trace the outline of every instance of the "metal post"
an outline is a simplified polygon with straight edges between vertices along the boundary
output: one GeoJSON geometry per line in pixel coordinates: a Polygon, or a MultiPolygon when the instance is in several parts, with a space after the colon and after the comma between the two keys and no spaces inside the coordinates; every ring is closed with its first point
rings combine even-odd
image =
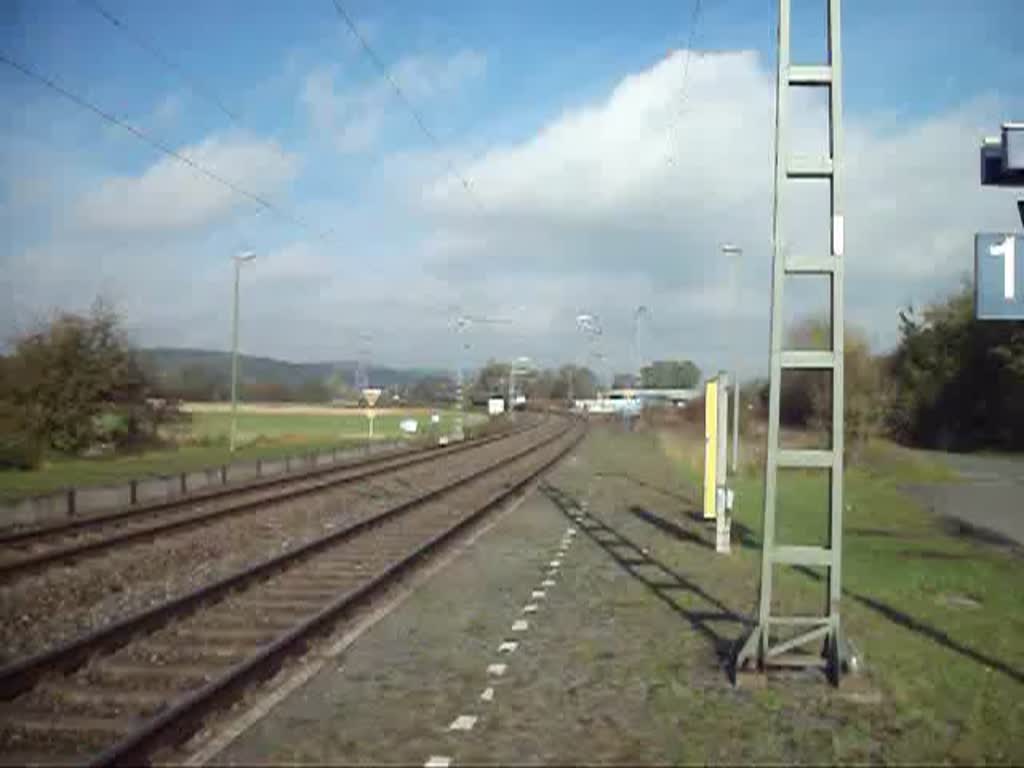
{"type": "Polygon", "coordinates": [[[510,363],[508,377],[508,388],[507,401],[508,415],[510,419],[512,418],[513,404],[513,397],[514,387],[513,383],[514,369],[514,364],[510,363]]]}
{"type": "Polygon", "coordinates": [[[735,475],[738,467],[739,445],[739,405],[740,401],[738,363],[739,338],[737,325],[738,299],[738,263],[741,249],[737,249],[730,266],[731,280],[733,337],[732,366],[732,374],[734,378],[733,387],[733,432],[731,466],[731,471],[735,475]]]}
{"type": "Polygon", "coordinates": [[[463,409],[464,409],[463,375],[463,369],[461,361],[460,361],[457,373],[457,387],[456,391],[457,407],[455,439],[460,441],[463,437],[464,431],[463,409]]]}
{"type": "Polygon", "coordinates": [[[179,485],[181,494],[184,495],[187,493],[187,477],[185,472],[182,472],[180,475],[179,485]]]}
{"type": "Polygon", "coordinates": [[[234,453],[236,446],[237,416],[237,390],[238,368],[238,336],[239,314],[239,290],[241,262],[237,258],[233,260],[234,268],[233,312],[232,329],[232,357],[231,380],[231,415],[229,448],[230,452],[234,453]]]}
{"type": "Polygon", "coordinates": [[[716,552],[729,554],[729,534],[731,525],[728,499],[729,495],[727,465],[727,448],[729,397],[729,375],[721,370],[718,375],[718,392],[716,419],[719,438],[717,448],[715,485],[716,489],[715,505],[716,509],[716,552]]]}
{"type": "Polygon", "coordinates": [[[768,439],[766,456],[761,579],[758,624],[745,641],[735,660],[737,670],[751,662],[762,668],[774,665],[820,667],[823,657],[834,683],[838,683],[847,645],[842,640],[840,617],[843,491],[844,410],[843,309],[844,236],[841,95],[842,71],[840,20],[841,0],[826,0],[828,9],[828,63],[793,65],[790,61],[790,0],[779,0],[778,53],[773,220],[773,265],[770,344],[770,385],[768,439]],[[824,451],[781,447],[780,442],[780,404],[782,371],[798,369],[832,373],[832,445],[824,451]],[[779,469],[813,469],[830,473],[830,495],[828,507],[829,537],[828,546],[796,546],[789,542],[776,542],[776,510],[779,469]],[[831,350],[783,349],[783,308],[785,276],[802,274],[823,275],[830,279],[831,350]],[[828,254],[790,254],[784,247],[782,187],[790,179],[816,179],[829,183],[831,242],[828,254]],[[827,88],[829,93],[829,149],[825,157],[785,156],[788,145],[789,90],[793,87],[827,88]],[[827,568],[828,588],[823,616],[780,616],[772,614],[773,570],[778,565],[827,568]],[[823,655],[808,647],[825,645],[823,655]]]}
{"type": "Polygon", "coordinates": [[[729,357],[731,358],[732,374],[734,378],[733,407],[733,429],[731,465],[731,470],[735,475],[738,465],[739,443],[738,421],[739,417],[739,403],[740,399],[738,366],[739,362],[739,339],[737,319],[738,311],[738,274],[739,258],[742,254],[742,248],[732,244],[723,244],[720,251],[729,257],[730,262],[729,271],[729,276],[731,303],[730,317],[732,325],[729,357]]]}
{"type": "Polygon", "coordinates": [[[735,379],[733,387],[733,430],[732,453],[732,471],[735,476],[738,469],[739,441],[740,401],[740,385],[738,372],[734,370],[734,374],[735,379]]]}
{"type": "Polygon", "coordinates": [[[67,515],[70,517],[76,515],[76,491],[74,487],[67,489],[67,515]]]}

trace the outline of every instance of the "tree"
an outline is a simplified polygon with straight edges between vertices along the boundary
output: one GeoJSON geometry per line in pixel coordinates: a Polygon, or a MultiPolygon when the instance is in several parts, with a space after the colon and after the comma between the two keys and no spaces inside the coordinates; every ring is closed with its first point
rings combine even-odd
{"type": "Polygon", "coordinates": [[[567,400],[571,391],[574,397],[583,399],[595,397],[597,390],[597,377],[589,368],[572,365],[566,365],[556,369],[544,369],[533,372],[522,380],[523,391],[529,400],[567,400]]]}
{"type": "Polygon", "coordinates": [[[222,372],[197,363],[192,363],[184,367],[174,376],[170,377],[159,386],[160,393],[168,397],[189,401],[209,402],[228,399],[230,395],[230,385],[227,376],[222,372]]]}
{"type": "MultiPolygon", "coordinates": [[[[855,450],[869,437],[879,432],[884,423],[886,397],[883,382],[883,367],[881,361],[872,354],[865,334],[861,330],[847,325],[844,336],[844,432],[848,447],[855,450]]],[[[780,404],[780,420],[790,425],[825,430],[830,429],[832,414],[832,383],[830,373],[819,371],[798,370],[784,372],[780,404]]],[[[792,349],[829,349],[831,345],[831,323],[828,317],[809,317],[799,322],[788,335],[787,346],[792,349]]]]}
{"type": "Polygon", "coordinates": [[[893,396],[887,420],[895,435],[903,441],[930,447],[964,450],[984,447],[1018,449],[1024,447],[1024,321],[980,321],[975,318],[972,285],[965,283],[957,293],[916,313],[911,307],[900,313],[900,340],[889,360],[888,368],[893,384],[893,396]]]}
{"type": "Polygon", "coordinates": [[[355,403],[359,401],[361,394],[345,377],[341,371],[335,371],[327,380],[326,385],[331,399],[344,402],[355,403]]]}
{"type": "Polygon", "coordinates": [[[248,400],[254,402],[292,402],[297,398],[292,390],[282,383],[277,381],[256,380],[247,378],[240,383],[239,392],[240,399],[248,400]]]}
{"type": "Polygon", "coordinates": [[[690,359],[680,361],[655,361],[651,364],[642,368],[641,373],[642,384],[646,388],[668,389],[673,388],[691,389],[696,387],[701,379],[701,371],[690,359]]]}
{"type": "Polygon", "coordinates": [[[427,405],[440,404],[450,404],[456,401],[456,382],[452,377],[441,375],[428,375],[418,379],[405,390],[405,399],[412,403],[427,405]]]}
{"type": "Polygon", "coordinates": [[[509,364],[489,360],[487,364],[479,371],[469,388],[469,394],[472,402],[480,402],[494,395],[503,395],[507,392],[509,369],[509,364]]]}
{"type": "Polygon", "coordinates": [[[328,402],[331,398],[330,390],[327,384],[323,380],[312,378],[304,381],[297,389],[296,393],[297,401],[311,403],[323,403],[328,402]]]}
{"type": "Polygon", "coordinates": [[[147,431],[154,437],[157,424],[146,398],[150,385],[134,351],[127,340],[116,312],[101,301],[96,301],[88,316],[63,313],[16,340],[14,353],[5,364],[7,401],[22,410],[26,426],[43,444],[57,450],[74,453],[84,450],[102,437],[121,442],[134,440],[147,431]]]}
{"type": "Polygon", "coordinates": [[[32,426],[25,409],[15,404],[12,399],[15,370],[14,362],[0,355],[0,468],[31,469],[37,466],[42,457],[42,443],[32,426]]]}

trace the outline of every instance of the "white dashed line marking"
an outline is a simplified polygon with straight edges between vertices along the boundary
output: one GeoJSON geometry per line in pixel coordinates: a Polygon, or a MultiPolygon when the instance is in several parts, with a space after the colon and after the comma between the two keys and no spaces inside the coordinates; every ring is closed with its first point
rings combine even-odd
{"type": "Polygon", "coordinates": [[[556,583],[552,578],[548,578],[542,581],[541,585],[545,587],[552,587],[556,585],[556,583]]]}
{"type": "Polygon", "coordinates": [[[528,628],[528,622],[525,620],[516,620],[512,625],[512,630],[517,632],[526,631],[528,628]]]}
{"type": "Polygon", "coordinates": [[[498,648],[499,653],[511,653],[515,651],[518,646],[518,641],[503,641],[498,648]]]}
{"type": "Polygon", "coordinates": [[[487,687],[481,694],[480,698],[482,701],[489,702],[493,700],[494,696],[494,691],[493,687],[487,687]]]}
{"type": "Polygon", "coordinates": [[[545,591],[541,590],[533,590],[531,593],[531,599],[543,599],[546,595],[545,591]]]}
{"type": "Polygon", "coordinates": [[[561,561],[556,559],[557,560],[552,560],[549,564],[551,568],[556,568],[560,567],[561,563],[561,561]]]}
{"type": "Polygon", "coordinates": [[[493,676],[503,676],[507,669],[507,664],[503,663],[494,663],[487,666],[487,674],[493,676]]]}
{"type": "Polygon", "coordinates": [[[460,715],[449,725],[449,730],[454,731],[468,731],[472,730],[478,718],[474,715],[460,715]]]}
{"type": "Polygon", "coordinates": [[[451,764],[452,759],[447,756],[430,756],[428,760],[424,764],[424,768],[448,768],[451,764]]]}
{"type": "Polygon", "coordinates": [[[527,614],[536,613],[538,606],[535,604],[531,603],[524,606],[522,610],[523,614],[527,614]]]}

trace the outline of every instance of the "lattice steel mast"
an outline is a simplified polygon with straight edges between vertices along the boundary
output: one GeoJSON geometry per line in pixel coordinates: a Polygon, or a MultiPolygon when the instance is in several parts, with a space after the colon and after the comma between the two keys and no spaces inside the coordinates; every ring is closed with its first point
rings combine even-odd
{"type": "Polygon", "coordinates": [[[826,667],[837,684],[845,651],[840,620],[843,491],[844,388],[844,351],[843,269],[844,245],[841,89],[840,0],[826,0],[828,51],[826,64],[791,64],[791,0],[779,0],[774,202],[773,213],[773,261],[768,442],[763,527],[762,566],[758,624],[737,654],[737,669],[752,663],[758,666],[826,667]],[[793,370],[814,370],[832,373],[831,447],[817,450],[783,448],[780,444],[780,402],[782,373],[793,370]],[[779,469],[829,472],[828,539],[826,546],[799,546],[776,541],[776,520],[779,469]],[[830,280],[831,348],[827,350],[783,349],[784,287],[787,275],[824,275],[830,280]],[[824,180],[830,185],[830,253],[826,254],[790,254],[785,246],[783,188],[788,180],[824,180]],[[790,90],[795,87],[826,88],[829,96],[829,152],[825,157],[789,156],[790,90]],[[826,607],[820,616],[789,616],[773,614],[773,569],[780,565],[826,568],[828,573],[826,607]],[[806,647],[821,642],[824,654],[806,647]]]}

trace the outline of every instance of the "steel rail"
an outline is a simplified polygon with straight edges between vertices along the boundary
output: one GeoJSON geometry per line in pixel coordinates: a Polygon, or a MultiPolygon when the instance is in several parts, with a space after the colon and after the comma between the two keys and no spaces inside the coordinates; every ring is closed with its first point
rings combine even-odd
{"type": "MultiPolygon", "coordinates": [[[[416,466],[516,436],[542,426],[538,423],[475,441],[451,446],[455,450],[437,449],[419,452],[415,455],[391,457],[390,463],[368,467],[362,464],[334,467],[333,472],[342,476],[327,479],[313,484],[280,491],[270,495],[229,505],[222,508],[120,532],[94,540],[69,545],[0,563],[0,580],[39,569],[51,564],[75,559],[143,539],[151,538],[157,535],[214,522],[224,517],[239,515],[279,503],[350,484],[357,481],[416,466]]],[[[296,484],[309,480],[309,476],[302,478],[290,478],[282,484],[296,484]]],[[[110,521],[93,521],[92,527],[99,527],[110,521]]],[[[183,503],[182,510],[191,505],[183,503]]],[[[260,488],[245,488],[246,491],[260,488]]],[[[332,474],[329,470],[321,474],[332,474]]]]}
{"type": "Polygon", "coordinates": [[[125,645],[141,634],[153,632],[173,619],[186,617],[204,605],[221,600],[237,588],[261,581],[326,549],[372,528],[387,520],[447,494],[501,468],[508,462],[525,456],[563,437],[573,428],[571,426],[512,454],[504,456],[478,470],[358,522],[215,581],[188,593],[135,613],[106,626],[71,639],[50,649],[0,667],[0,699],[11,699],[30,688],[43,676],[56,672],[68,673],[79,667],[100,650],[109,653],[125,645]]]}
{"type": "MultiPolygon", "coordinates": [[[[223,675],[183,698],[162,713],[146,722],[135,731],[90,762],[90,766],[136,765],[145,761],[152,751],[171,739],[177,740],[200,724],[202,718],[232,696],[238,694],[248,684],[275,672],[288,654],[304,650],[307,641],[329,628],[332,622],[362,600],[381,589],[486,513],[509,498],[519,493],[569,452],[583,437],[584,429],[580,428],[578,434],[554,456],[510,486],[503,488],[447,529],[440,531],[410,554],[394,563],[363,584],[342,595],[254,656],[232,667],[223,675]]],[[[572,428],[526,452],[530,453],[567,435],[572,428]]]]}
{"type": "Polygon", "coordinates": [[[535,423],[487,436],[465,440],[441,447],[431,444],[412,449],[401,449],[359,459],[236,483],[201,489],[182,495],[158,501],[127,506],[114,512],[89,516],[76,520],[30,528],[0,535],[0,547],[30,542],[34,539],[73,532],[77,530],[133,518],[147,513],[171,510],[241,493],[301,481],[335,472],[366,467],[427,453],[441,454],[456,453],[528,430],[539,425],[535,423]]]}

